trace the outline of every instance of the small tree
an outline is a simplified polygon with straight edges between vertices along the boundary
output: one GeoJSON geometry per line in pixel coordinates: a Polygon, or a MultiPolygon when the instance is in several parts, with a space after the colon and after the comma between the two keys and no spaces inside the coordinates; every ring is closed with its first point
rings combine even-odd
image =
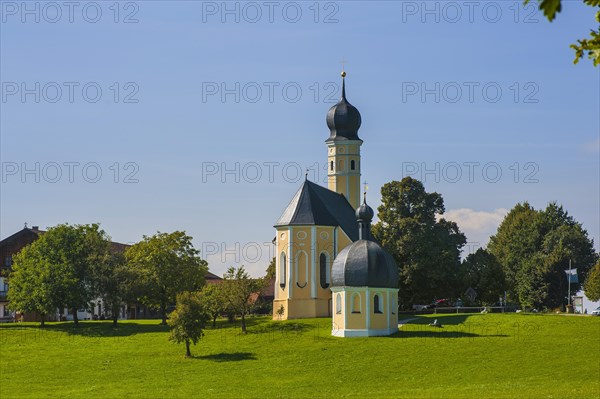
{"type": "Polygon", "coordinates": [[[246,327],[245,316],[249,314],[255,303],[252,299],[253,294],[259,294],[264,284],[264,280],[260,279],[252,279],[242,266],[239,268],[230,267],[224,275],[224,280],[221,284],[223,285],[223,294],[232,310],[241,317],[241,324],[242,332],[246,333],[246,327]]]}
{"type": "Polygon", "coordinates": [[[171,329],[169,340],[178,343],[186,343],[186,357],[191,357],[190,343],[196,344],[204,334],[205,325],[209,317],[203,305],[200,293],[184,292],[177,295],[177,301],[175,310],[169,315],[168,324],[171,329]]]}
{"type": "Polygon", "coordinates": [[[590,300],[595,302],[600,300],[600,260],[598,260],[594,267],[590,271],[585,281],[584,286],[585,294],[590,300]]]}
{"type": "Polygon", "coordinates": [[[223,294],[223,290],[221,284],[208,284],[203,287],[202,292],[202,296],[204,303],[205,308],[212,320],[212,327],[216,327],[216,320],[220,314],[226,310],[227,305],[226,300],[223,294]]]}
{"type": "Polygon", "coordinates": [[[283,304],[282,303],[278,309],[277,308],[276,314],[278,315],[278,319],[281,320],[285,312],[285,309],[283,304]]]}
{"type": "Polygon", "coordinates": [[[268,266],[266,270],[265,279],[266,280],[274,279],[276,276],[276,259],[277,258],[273,257],[268,266]]]}
{"type": "Polygon", "coordinates": [[[24,248],[14,257],[14,261],[10,275],[10,289],[8,293],[9,307],[14,310],[21,313],[30,312],[37,312],[40,316],[42,328],[45,323],[46,315],[55,312],[59,299],[60,288],[63,284],[58,281],[63,277],[59,274],[49,273],[52,268],[48,261],[41,256],[38,245],[34,242],[24,248]]]}

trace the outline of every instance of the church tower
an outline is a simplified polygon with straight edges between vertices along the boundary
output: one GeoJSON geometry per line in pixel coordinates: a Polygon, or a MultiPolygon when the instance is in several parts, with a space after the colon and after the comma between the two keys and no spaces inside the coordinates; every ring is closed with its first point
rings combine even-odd
{"type": "MultiPolygon", "coordinates": [[[[274,289],[273,318],[277,320],[287,319],[321,317],[331,317],[333,307],[331,285],[331,269],[333,261],[342,249],[359,239],[359,231],[354,211],[360,204],[360,148],[362,141],[357,134],[361,121],[361,117],[357,109],[347,102],[345,92],[345,84],[343,80],[341,100],[328,111],[326,120],[331,134],[326,142],[328,147],[328,189],[310,181],[307,177],[275,224],[276,236],[274,241],[276,254],[276,271],[274,289]]],[[[342,79],[347,74],[342,71],[342,79]]]]}
{"type": "Polygon", "coordinates": [[[360,206],[360,170],[361,166],[360,153],[360,148],[363,142],[358,136],[358,131],[361,125],[361,116],[358,110],[347,101],[345,91],[345,80],[346,72],[342,72],[342,94],[339,102],[329,109],[327,116],[327,124],[330,130],[330,135],[326,142],[328,149],[328,189],[344,195],[354,210],[360,206]]]}

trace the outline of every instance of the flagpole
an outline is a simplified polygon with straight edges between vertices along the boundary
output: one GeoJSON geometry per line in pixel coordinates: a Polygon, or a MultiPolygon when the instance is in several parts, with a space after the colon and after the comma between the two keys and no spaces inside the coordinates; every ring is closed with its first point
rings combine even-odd
{"type": "Polygon", "coordinates": [[[572,305],[571,304],[571,298],[570,294],[571,286],[571,259],[569,259],[569,267],[568,284],[568,306],[572,305]]]}

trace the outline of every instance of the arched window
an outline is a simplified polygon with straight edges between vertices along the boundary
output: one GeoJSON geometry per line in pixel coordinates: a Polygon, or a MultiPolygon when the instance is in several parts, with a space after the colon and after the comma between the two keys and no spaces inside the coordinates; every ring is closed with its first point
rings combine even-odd
{"type": "Polygon", "coordinates": [[[336,296],[336,314],[341,314],[342,312],[342,306],[341,295],[338,293],[336,296]]]}
{"type": "Polygon", "coordinates": [[[359,294],[355,293],[352,296],[352,313],[361,313],[361,299],[359,294]]]}
{"type": "Polygon", "coordinates": [[[330,170],[333,171],[334,169],[334,161],[331,161],[330,164],[330,170]]]}
{"type": "Polygon", "coordinates": [[[355,170],[356,169],[355,166],[355,160],[351,160],[350,166],[351,164],[351,170],[355,170]]]}
{"type": "Polygon", "coordinates": [[[297,251],[295,260],[294,260],[296,275],[295,273],[296,281],[296,285],[300,288],[304,288],[307,286],[309,278],[308,256],[305,251],[297,251]]]}
{"type": "Polygon", "coordinates": [[[377,293],[374,297],[374,313],[382,313],[382,309],[381,298],[377,293]]]}
{"type": "Polygon", "coordinates": [[[284,252],[283,251],[280,255],[279,268],[279,278],[280,286],[281,288],[285,288],[286,284],[287,274],[286,260],[286,256],[284,252]]]}
{"type": "Polygon", "coordinates": [[[329,287],[329,282],[330,284],[329,277],[330,272],[329,269],[329,265],[328,258],[327,254],[324,252],[320,254],[319,261],[320,283],[321,287],[325,289],[329,287]]]}

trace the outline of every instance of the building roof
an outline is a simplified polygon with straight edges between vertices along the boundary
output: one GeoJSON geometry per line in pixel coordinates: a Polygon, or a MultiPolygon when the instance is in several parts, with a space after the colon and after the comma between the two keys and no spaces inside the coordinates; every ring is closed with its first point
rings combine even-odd
{"type": "Polygon", "coordinates": [[[220,277],[208,271],[207,271],[205,275],[205,277],[206,283],[210,283],[212,284],[216,283],[220,283],[223,279],[220,277]]]}
{"type": "Polygon", "coordinates": [[[275,292],[275,278],[270,278],[264,287],[262,291],[261,295],[266,298],[274,298],[275,292]]]}
{"type": "Polygon", "coordinates": [[[352,243],[343,249],[335,259],[332,266],[331,281],[331,286],[338,286],[392,288],[398,288],[398,269],[395,261],[392,256],[374,241],[366,240],[361,239],[352,243]]]}
{"type": "Polygon", "coordinates": [[[9,242],[15,239],[19,239],[21,237],[25,236],[29,236],[33,238],[33,239],[37,239],[41,234],[45,233],[45,231],[40,230],[36,227],[34,228],[30,228],[26,227],[21,230],[20,230],[13,234],[1,240],[0,239],[0,244],[8,243],[9,242]]]}
{"type": "Polygon", "coordinates": [[[275,227],[282,226],[307,225],[332,226],[340,226],[349,238],[353,241],[358,240],[358,228],[356,223],[355,212],[351,205],[344,196],[307,180],[303,184],[294,196],[286,209],[275,225],[275,227]]]}

